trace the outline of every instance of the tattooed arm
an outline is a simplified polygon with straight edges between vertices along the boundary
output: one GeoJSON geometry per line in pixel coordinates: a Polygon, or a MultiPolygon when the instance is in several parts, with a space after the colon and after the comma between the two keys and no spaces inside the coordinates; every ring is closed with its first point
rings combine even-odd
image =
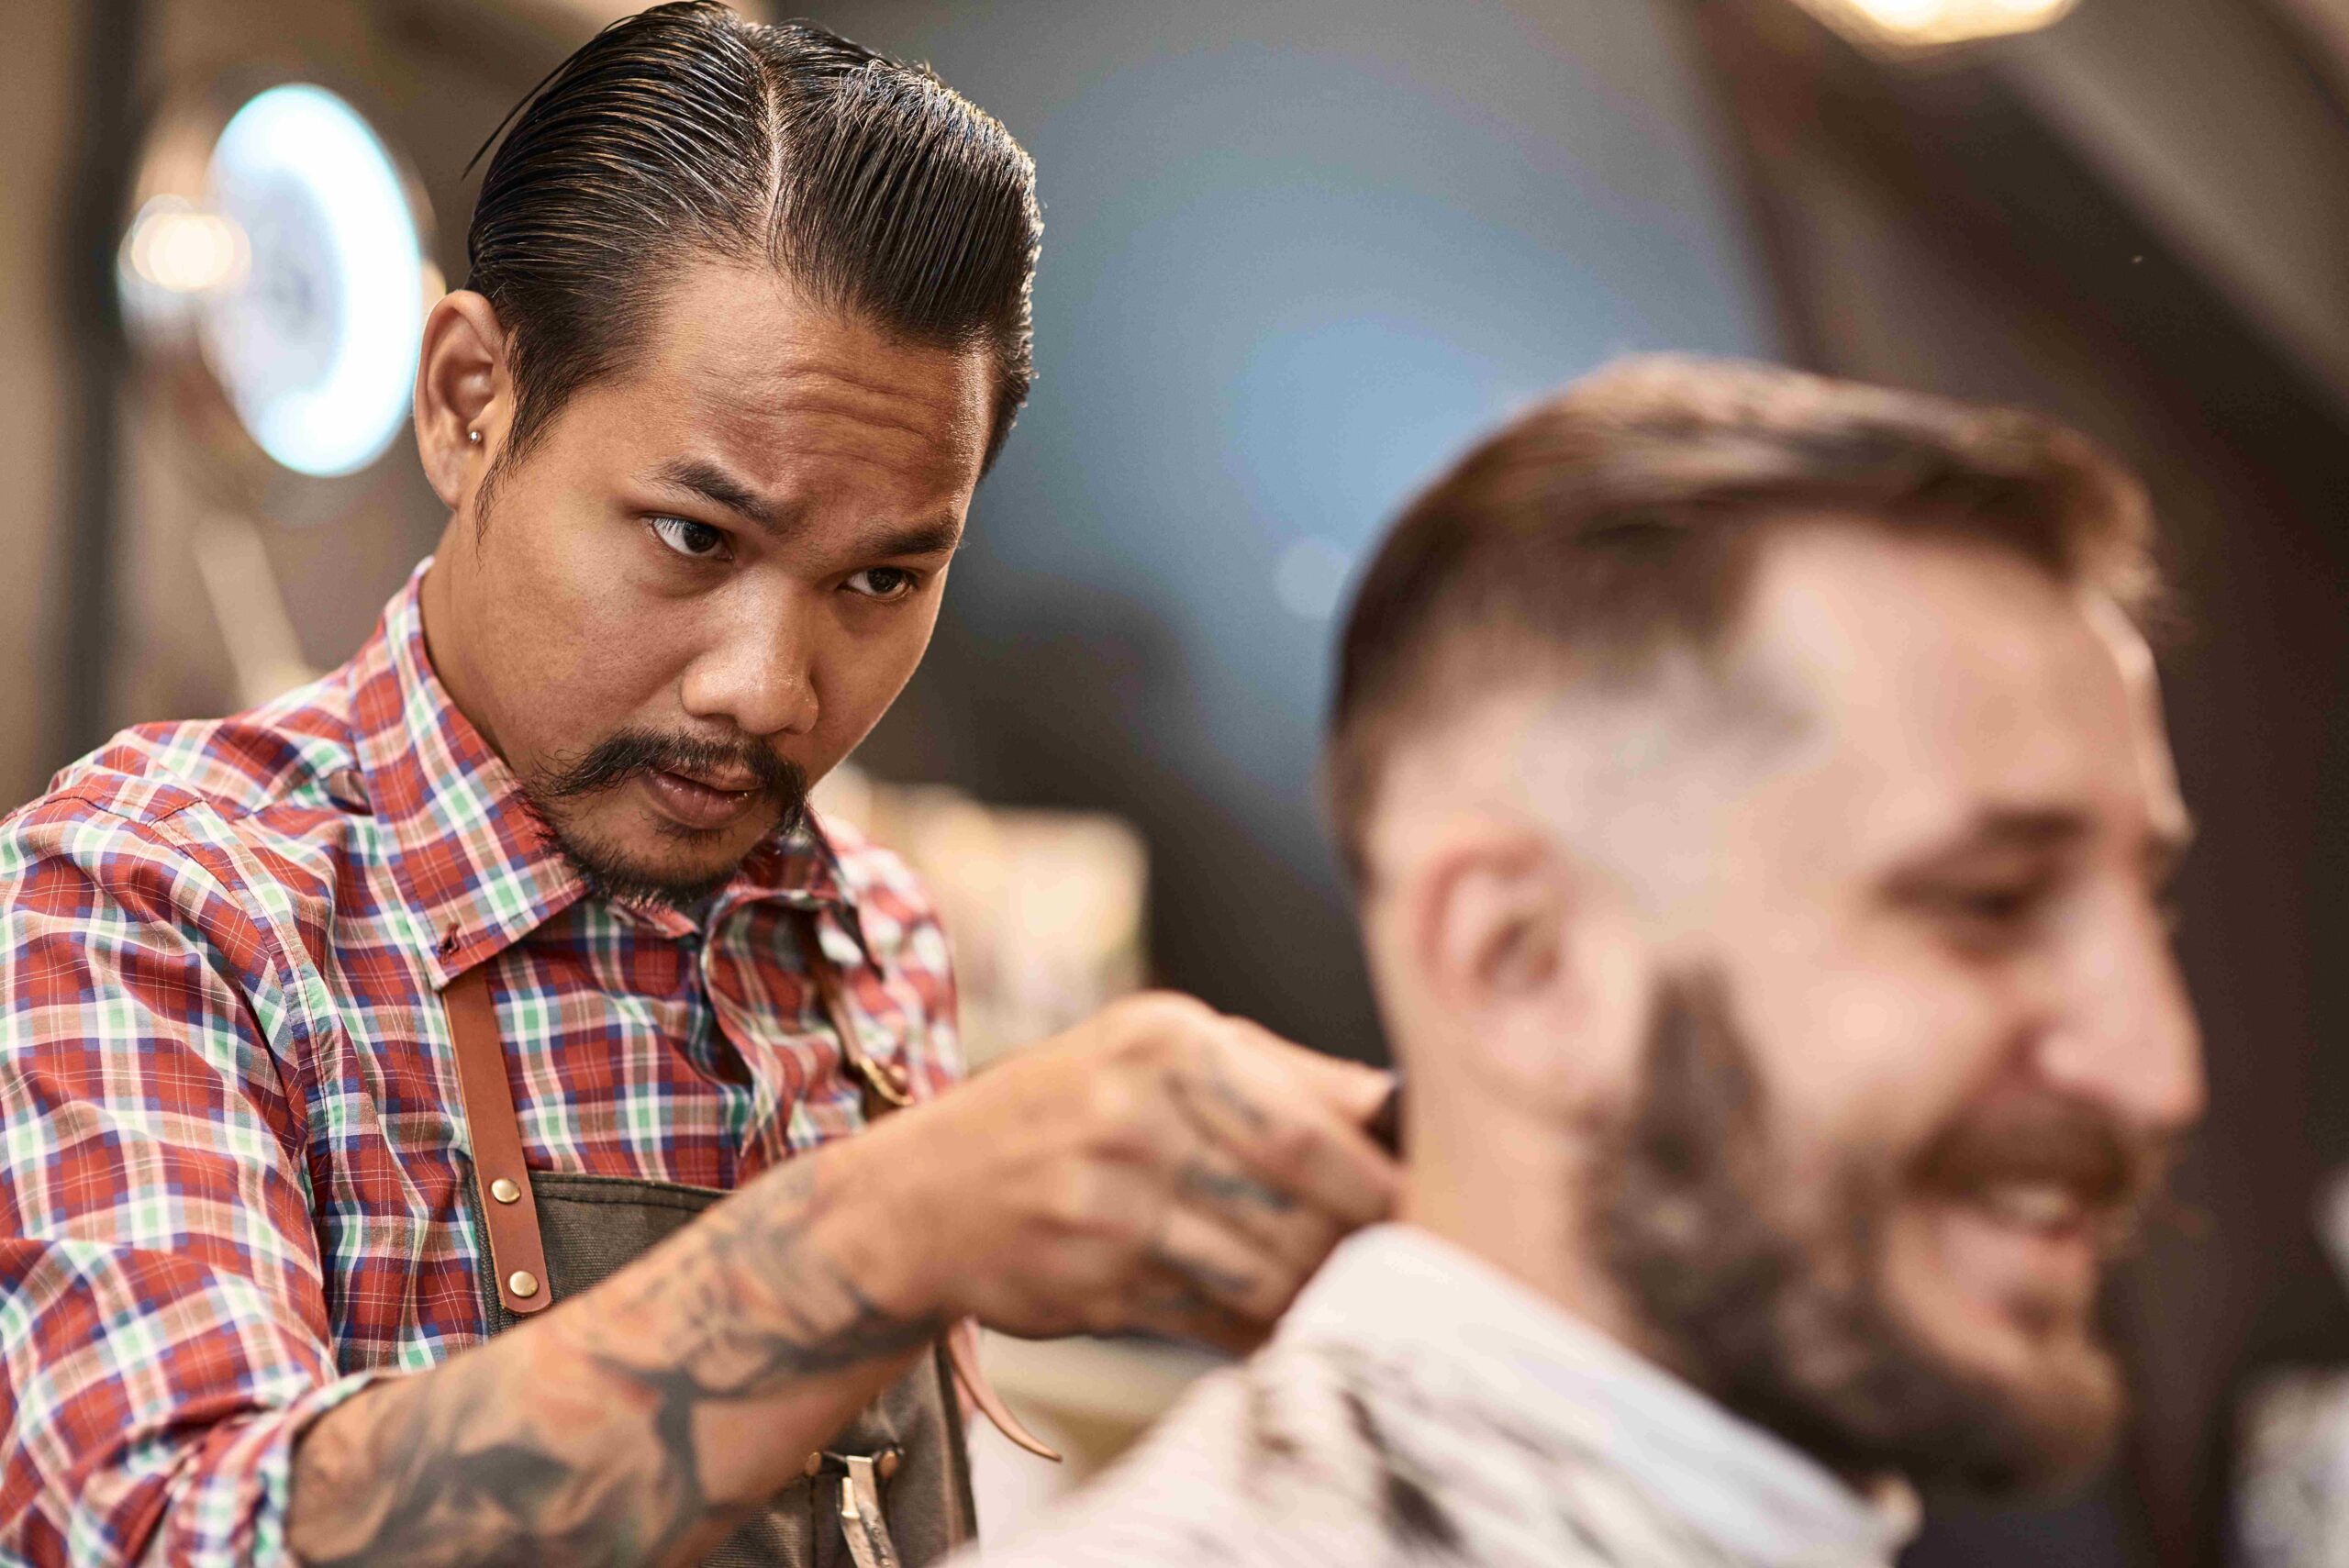
{"type": "Polygon", "coordinates": [[[602,1285],[429,1373],[381,1384],[321,1418],[297,1448],[289,1527],[294,1551],[313,1568],[507,1562],[617,1565],[691,1562],[785,1483],[942,1329],[965,1314],[1021,1334],[1145,1329],[1244,1347],[1258,1339],[1342,1233],[1387,1212],[1394,1172],[1357,1129],[1384,1096],[1386,1075],[1325,1060],[1178,997],[1121,1003],[1073,1032],[846,1142],[772,1171],[602,1285]]]}
{"type": "Polygon", "coordinates": [[[388,1381],[323,1417],[296,1451],[289,1532],[295,1551],[306,1564],[647,1563],[691,1559],[780,1485],[940,1330],[937,1319],[883,1309],[852,1272],[858,1250],[840,1230],[853,1207],[841,1202],[844,1162],[829,1154],[796,1161],[767,1174],[598,1288],[424,1375],[388,1381]]]}

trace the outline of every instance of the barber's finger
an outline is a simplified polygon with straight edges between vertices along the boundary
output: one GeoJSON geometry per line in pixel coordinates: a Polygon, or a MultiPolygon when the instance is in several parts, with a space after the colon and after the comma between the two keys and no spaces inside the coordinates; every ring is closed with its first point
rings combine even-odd
{"type": "Polygon", "coordinates": [[[1286,1067],[1244,1038],[1228,1033],[1194,1052],[1174,1081],[1175,1106],[1200,1138],[1220,1148],[1273,1187],[1317,1207],[1350,1228],[1376,1222],[1391,1214],[1399,1184],[1398,1169],[1361,1130],[1312,1095],[1299,1095],[1286,1067]]]}
{"type": "Polygon", "coordinates": [[[1196,1140],[1178,1171],[1178,1199],[1210,1215],[1217,1222],[1235,1230],[1285,1266],[1303,1275],[1320,1266],[1341,1235],[1341,1226],[1330,1215],[1263,1179],[1217,1147],[1196,1140]]]}
{"type": "Polygon", "coordinates": [[[1308,1272],[1267,1253],[1251,1240],[1200,1211],[1178,1207],[1171,1210],[1147,1257],[1152,1267],[1192,1285],[1207,1301],[1248,1319],[1269,1322],[1286,1308],[1308,1272]]]}
{"type": "Polygon", "coordinates": [[[1223,1021],[1233,1032],[1264,1051],[1297,1077],[1301,1086],[1355,1125],[1365,1125],[1381,1108],[1396,1084],[1393,1072],[1335,1057],[1290,1040],[1248,1018],[1228,1016],[1223,1021]]]}

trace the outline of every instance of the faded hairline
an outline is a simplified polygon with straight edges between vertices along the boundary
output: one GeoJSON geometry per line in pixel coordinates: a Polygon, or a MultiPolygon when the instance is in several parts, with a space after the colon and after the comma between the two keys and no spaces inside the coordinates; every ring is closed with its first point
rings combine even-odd
{"type": "MultiPolygon", "coordinates": [[[[1522,631],[1453,639],[1419,688],[1419,700],[1378,717],[1393,729],[1377,746],[1382,763],[1359,805],[1356,843],[1349,863],[1358,899],[1368,905],[1387,890],[1397,866],[1395,840],[1413,840],[1448,812],[1496,806],[1523,814],[1588,864],[1604,869],[1628,890],[1646,897],[1688,882],[1703,864],[1679,865],[1673,844],[1700,858],[1705,851],[1684,828],[1704,808],[1780,762],[1816,729],[1817,706],[1743,635],[1750,599],[1722,639],[1706,644],[1662,643],[1631,659],[1595,660],[1522,631]]],[[[1326,757],[1319,783],[1326,808],[1331,784],[1326,757]]]]}
{"type": "Polygon", "coordinates": [[[1411,505],[1386,536],[1362,579],[1344,628],[1320,787],[1348,871],[1363,879],[1364,829],[1395,749],[1481,694],[1528,679],[1636,681],[1655,659],[1676,648],[1717,661],[1748,605],[1757,562],[1780,530],[1807,517],[1842,517],[1886,534],[1970,538],[2015,556],[2064,584],[2096,587],[2142,624],[2159,598],[2149,508],[2137,478],[2083,436],[2035,415],[1819,377],[1755,363],[1656,355],[1620,362],[1573,384],[1477,443],[1411,505]]]}

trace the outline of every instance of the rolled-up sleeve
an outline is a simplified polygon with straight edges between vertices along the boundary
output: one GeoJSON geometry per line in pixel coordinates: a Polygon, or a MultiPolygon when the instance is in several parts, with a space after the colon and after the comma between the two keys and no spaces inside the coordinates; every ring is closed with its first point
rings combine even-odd
{"type": "Polygon", "coordinates": [[[330,1342],[306,1157],[306,1108],[295,1064],[308,1029],[283,953],[245,900],[233,866],[159,822],[139,821],[54,796],[0,824],[0,1563],[249,1563],[283,1562],[293,1446],[303,1426],[366,1382],[339,1373],[330,1342]]]}

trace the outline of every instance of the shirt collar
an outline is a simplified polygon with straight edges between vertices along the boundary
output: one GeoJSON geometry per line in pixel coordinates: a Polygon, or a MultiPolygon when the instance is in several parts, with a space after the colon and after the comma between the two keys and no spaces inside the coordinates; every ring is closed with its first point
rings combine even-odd
{"type": "Polygon", "coordinates": [[[1873,1498],[1864,1497],[1804,1453],[1739,1417],[1475,1256],[1424,1230],[1391,1224],[1359,1233],[1338,1251],[1295,1306],[1281,1334],[1392,1348],[1406,1366],[1439,1360],[1522,1418],[1556,1430],[1564,1446],[1595,1454],[1618,1468],[1654,1507],[1722,1546],[1731,1559],[1776,1567],[1888,1562],[1917,1528],[1915,1496],[1897,1482],[1873,1498]]]}
{"type": "MultiPolygon", "coordinates": [[[[354,745],[372,814],[394,840],[393,870],[406,901],[419,919],[428,968],[437,987],[501,951],[586,895],[585,884],[555,847],[523,796],[515,775],[455,706],[432,666],[424,639],[420,590],[429,557],[388,604],[375,633],[347,665],[354,745]]],[[[807,827],[755,849],[710,908],[711,921],[760,898],[833,907],[862,943],[839,858],[812,816],[807,827]]],[[[692,919],[666,907],[629,910],[630,917],[672,938],[695,929],[692,919]]]]}

